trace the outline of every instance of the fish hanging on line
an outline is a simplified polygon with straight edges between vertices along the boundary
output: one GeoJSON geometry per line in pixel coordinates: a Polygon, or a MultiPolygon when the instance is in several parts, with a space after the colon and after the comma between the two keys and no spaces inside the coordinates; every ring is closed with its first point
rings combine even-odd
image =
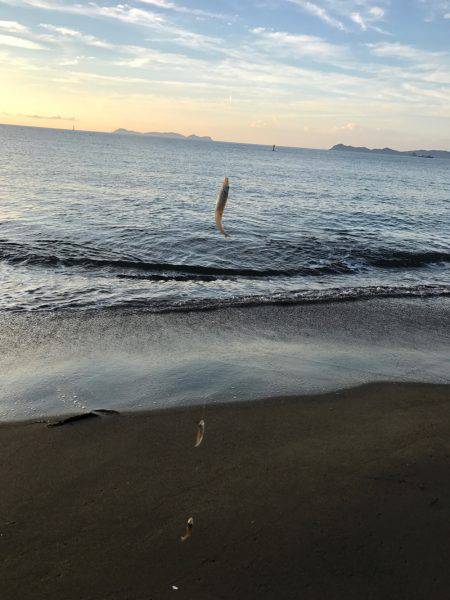
{"type": "Polygon", "coordinates": [[[222,224],[222,219],[225,208],[227,202],[229,191],[229,181],[228,177],[225,177],[223,182],[222,187],[219,193],[215,210],[215,223],[218,230],[226,237],[230,237],[225,231],[222,224]]]}
{"type": "Polygon", "coordinates": [[[193,517],[190,517],[187,521],[186,530],[185,534],[181,537],[181,541],[184,542],[190,538],[192,534],[193,530],[194,521],[193,517]]]}
{"type": "Polygon", "coordinates": [[[200,446],[203,440],[205,431],[205,422],[202,418],[197,424],[197,431],[196,442],[194,447],[196,448],[200,446]]]}

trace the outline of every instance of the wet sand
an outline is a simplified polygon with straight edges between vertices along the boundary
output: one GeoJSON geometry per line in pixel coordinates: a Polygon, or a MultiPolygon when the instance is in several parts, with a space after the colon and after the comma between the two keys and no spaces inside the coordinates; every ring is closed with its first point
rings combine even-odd
{"type": "Polygon", "coordinates": [[[450,596],[450,389],[449,385],[377,383],[317,396],[277,398],[256,402],[207,406],[205,415],[206,435],[201,447],[195,449],[196,421],[203,415],[201,407],[186,407],[160,411],[99,416],[57,427],[47,427],[46,423],[4,423],[0,425],[1,477],[0,508],[0,575],[2,600],[163,600],[168,598],[192,600],[289,599],[444,599],[450,596]],[[184,543],[180,540],[190,516],[194,519],[193,536],[184,543]]]}
{"type": "Polygon", "coordinates": [[[103,406],[121,411],[163,409],[206,402],[210,404],[303,394],[316,394],[378,381],[394,381],[450,384],[448,361],[450,322],[450,297],[442,298],[403,298],[286,306],[232,307],[206,312],[187,312],[159,314],[112,311],[37,313],[0,313],[0,421],[14,421],[88,410],[103,406]]]}

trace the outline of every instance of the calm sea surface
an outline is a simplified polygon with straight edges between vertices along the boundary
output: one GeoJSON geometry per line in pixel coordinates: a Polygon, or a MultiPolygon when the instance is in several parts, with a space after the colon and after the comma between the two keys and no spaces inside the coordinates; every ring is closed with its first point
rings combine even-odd
{"type": "Polygon", "coordinates": [[[414,296],[450,294],[449,208],[450,204],[450,161],[282,148],[274,152],[266,146],[170,140],[105,134],[0,126],[0,310],[24,311],[73,310],[123,307],[152,311],[233,304],[316,301],[325,299],[407,295],[414,296]],[[223,176],[230,177],[230,194],[223,224],[232,237],[226,240],[214,229],[214,206],[223,176]]]}

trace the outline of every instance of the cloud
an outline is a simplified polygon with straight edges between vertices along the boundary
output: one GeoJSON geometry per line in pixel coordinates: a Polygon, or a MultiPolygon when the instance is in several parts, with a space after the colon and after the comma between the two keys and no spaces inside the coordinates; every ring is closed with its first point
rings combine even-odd
{"type": "MultiPolygon", "coordinates": [[[[372,29],[380,33],[389,35],[389,33],[385,31],[376,25],[374,24],[381,20],[382,20],[385,15],[385,11],[382,7],[376,6],[372,6],[370,7],[366,7],[362,15],[361,11],[353,11],[350,15],[350,19],[355,23],[360,26],[363,31],[367,31],[368,29],[372,29]]],[[[364,5],[360,8],[364,9],[364,5]]]]}
{"type": "Polygon", "coordinates": [[[0,29],[7,31],[11,33],[23,33],[28,31],[27,27],[15,21],[4,20],[0,20],[0,29]]]}
{"type": "Polygon", "coordinates": [[[152,80],[143,78],[123,76],[117,75],[105,75],[96,73],[80,72],[72,71],[69,73],[70,77],[63,80],[68,82],[75,83],[81,81],[98,81],[110,83],[120,83],[133,84],[137,83],[141,84],[146,83],[152,83],[152,80]]]}
{"type": "Polygon", "coordinates": [[[172,2],[169,2],[165,0],[140,0],[141,2],[155,6],[159,8],[179,10],[183,8],[177,5],[172,2]]]}
{"type": "Polygon", "coordinates": [[[102,17],[116,19],[124,22],[153,27],[158,25],[164,23],[165,19],[159,14],[146,10],[135,8],[125,4],[119,4],[115,6],[106,6],[91,2],[87,4],[64,4],[56,0],[5,0],[5,2],[14,5],[30,6],[38,9],[65,13],[91,17],[102,17]]]}
{"type": "Polygon", "coordinates": [[[34,50],[38,50],[45,49],[45,47],[41,45],[30,40],[19,38],[15,36],[5,35],[0,34],[0,45],[4,45],[12,47],[19,48],[34,50]]]}
{"type": "Polygon", "coordinates": [[[423,62],[431,61],[434,62],[439,59],[445,57],[445,53],[427,51],[408,45],[395,42],[393,43],[389,43],[367,44],[367,47],[370,49],[371,53],[379,57],[395,58],[408,61],[423,62]]]}
{"type": "Polygon", "coordinates": [[[140,2],[159,8],[170,10],[195,16],[199,17],[221,19],[229,19],[232,17],[229,16],[200,9],[196,9],[183,6],[173,2],[165,0],[139,0],[140,2]]]}
{"type": "Polygon", "coordinates": [[[113,48],[113,45],[91,35],[84,34],[76,30],[64,27],[60,27],[49,24],[40,24],[41,27],[57,35],[57,37],[51,36],[44,38],[50,41],[58,41],[58,39],[68,39],[80,42],[91,46],[109,49],[113,48]]]}
{"type": "Polygon", "coordinates": [[[166,52],[140,46],[122,46],[121,53],[132,56],[128,57],[122,58],[115,63],[119,66],[123,66],[135,68],[140,68],[150,66],[156,68],[160,67],[167,70],[167,66],[178,71],[186,71],[186,69],[199,70],[207,70],[211,63],[205,60],[189,57],[183,54],[171,52],[166,52]]]}
{"type": "Polygon", "coordinates": [[[297,56],[309,56],[319,61],[328,60],[333,60],[344,53],[344,48],[328,42],[316,36],[292,34],[285,32],[268,30],[260,27],[249,30],[260,40],[260,44],[267,49],[268,44],[272,50],[279,51],[288,51],[292,54],[293,53],[297,56]]]}
{"type": "Polygon", "coordinates": [[[425,11],[425,16],[424,18],[425,22],[431,22],[441,17],[445,19],[450,19],[450,12],[447,10],[450,9],[450,0],[418,0],[419,5],[423,7],[425,11]]]}
{"type": "MultiPolygon", "coordinates": [[[[349,20],[356,24],[364,31],[372,29],[382,34],[391,35],[376,25],[376,22],[383,19],[386,11],[382,6],[376,5],[372,5],[372,0],[321,0],[321,4],[307,0],[286,0],[287,2],[297,5],[305,11],[319,18],[329,25],[342,31],[348,32],[351,27],[346,25],[344,21],[349,20]]],[[[385,4],[389,0],[378,0],[381,4],[385,4]]]]}
{"type": "Polygon", "coordinates": [[[349,132],[353,131],[358,128],[357,124],[353,122],[350,122],[340,126],[335,126],[332,128],[332,132],[349,132]]]}
{"type": "Polygon", "coordinates": [[[77,118],[73,117],[51,116],[49,116],[34,114],[33,115],[20,113],[16,114],[12,114],[7,112],[2,112],[2,114],[11,117],[16,117],[32,119],[45,120],[51,120],[66,121],[75,122],[77,118]]]}
{"type": "Polygon", "coordinates": [[[251,129],[264,129],[275,126],[279,125],[279,117],[276,115],[271,115],[264,118],[256,119],[251,121],[249,125],[251,129]]]}
{"type": "Polygon", "coordinates": [[[355,12],[350,15],[351,20],[360,26],[362,30],[366,31],[368,27],[365,21],[361,15],[360,13],[355,12]]]}
{"type": "Polygon", "coordinates": [[[373,16],[376,19],[382,19],[385,14],[385,10],[380,7],[376,6],[369,8],[369,14],[373,16]]]}
{"type": "Polygon", "coordinates": [[[259,129],[267,128],[270,124],[268,121],[260,120],[255,120],[250,123],[250,127],[252,128],[259,129]]]}
{"type": "Polygon", "coordinates": [[[114,6],[106,6],[91,2],[87,4],[63,4],[56,0],[4,0],[8,3],[18,4],[46,10],[97,18],[104,18],[116,20],[129,24],[149,28],[171,40],[171,42],[191,48],[217,50],[223,52],[227,50],[220,48],[218,39],[207,35],[190,31],[174,25],[166,20],[161,14],[145,9],[136,8],[125,4],[118,4],[114,6]]]}
{"type": "Polygon", "coordinates": [[[56,43],[68,40],[82,43],[88,45],[108,49],[114,48],[112,45],[91,35],[87,35],[73,29],[65,27],[60,27],[49,24],[40,24],[40,27],[46,29],[51,34],[44,34],[32,33],[29,28],[15,21],[0,21],[0,30],[5,30],[11,33],[23,33],[27,34],[28,39],[19,38],[14,37],[14,41],[10,39],[5,40],[3,35],[3,44],[12,46],[33,49],[43,48],[39,44],[39,42],[45,42],[56,43]]]}
{"type": "Polygon", "coordinates": [[[37,115],[19,114],[15,116],[28,118],[32,119],[47,120],[51,120],[66,121],[75,122],[76,118],[75,117],[71,117],[53,116],[37,115]]]}
{"type": "Polygon", "coordinates": [[[289,2],[298,6],[304,9],[308,13],[317,17],[329,25],[338,29],[345,31],[346,29],[343,23],[339,20],[333,17],[322,7],[318,6],[318,5],[306,0],[288,0],[289,2]]]}

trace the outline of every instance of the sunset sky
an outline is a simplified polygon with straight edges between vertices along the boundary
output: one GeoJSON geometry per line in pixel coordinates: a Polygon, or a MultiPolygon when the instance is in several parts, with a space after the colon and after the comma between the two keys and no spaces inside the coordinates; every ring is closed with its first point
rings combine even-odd
{"type": "Polygon", "coordinates": [[[326,147],[339,142],[355,145],[450,149],[450,0],[134,0],[124,5],[110,0],[73,3],[62,0],[0,0],[0,123],[108,131],[121,127],[142,131],[175,131],[187,134],[211,135],[214,139],[310,147],[326,147]]]}

